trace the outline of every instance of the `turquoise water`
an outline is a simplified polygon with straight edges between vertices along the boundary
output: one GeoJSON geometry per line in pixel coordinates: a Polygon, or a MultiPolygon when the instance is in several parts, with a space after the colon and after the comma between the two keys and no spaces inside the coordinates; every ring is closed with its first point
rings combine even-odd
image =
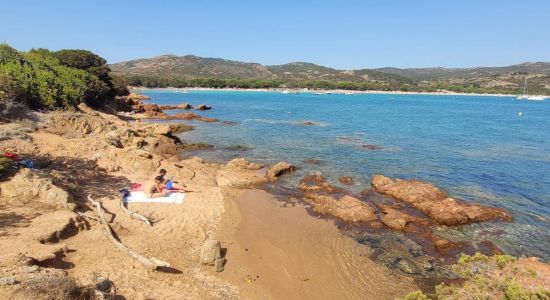
{"type": "Polygon", "coordinates": [[[462,235],[473,240],[490,239],[506,252],[516,255],[534,255],[550,261],[550,164],[550,102],[519,101],[508,97],[369,94],[370,95],[343,95],[285,94],[274,92],[245,92],[193,91],[185,93],[171,91],[150,90],[141,92],[151,97],[153,102],[163,104],[190,103],[211,105],[215,108],[198,114],[239,124],[188,122],[196,126],[195,130],[181,137],[187,142],[201,142],[215,145],[215,149],[199,154],[204,158],[217,161],[225,161],[240,156],[267,163],[282,161],[294,163],[300,168],[297,173],[285,179],[287,185],[292,186],[305,174],[318,171],[335,183],[341,175],[351,176],[358,182],[351,188],[358,192],[368,186],[371,175],[380,173],[391,177],[424,179],[437,185],[456,197],[508,209],[514,214],[515,221],[509,224],[497,223],[475,224],[451,230],[455,236],[462,235]],[[315,126],[303,125],[304,121],[315,122],[315,126]],[[319,160],[312,164],[311,159],[319,160]]]}

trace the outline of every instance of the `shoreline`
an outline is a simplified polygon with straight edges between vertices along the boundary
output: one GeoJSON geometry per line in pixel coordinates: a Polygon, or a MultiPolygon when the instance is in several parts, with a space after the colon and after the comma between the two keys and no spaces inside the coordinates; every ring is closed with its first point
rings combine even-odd
{"type": "Polygon", "coordinates": [[[255,188],[242,190],[227,189],[223,192],[225,211],[215,236],[223,243],[232,245],[227,253],[227,260],[233,262],[220,276],[239,287],[241,294],[245,298],[257,298],[261,292],[262,298],[273,299],[317,299],[324,298],[363,299],[367,298],[380,299],[396,299],[421,287],[415,278],[394,271],[370,258],[375,250],[362,244],[342,233],[333,219],[316,218],[307,213],[307,208],[296,199],[283,203],[260,186],[255,188]]]}
{"type": "MultiPolygon", "coordinates": [[[[323,94],[335,94],[354,95],[377,94],[400,95],[424,95],[447,96],[471,96],[494,97],[507,97],[514,98],[518,96],[514,94],[492,94],[470,93],[444,92],[417,92],[395,91],[383,91],[371,90],[367,91],[347,90],[342,90],[308,89],[267,88],[262,88],[258,89],[252,88],[248,89],[238,88],[203,88],[199,87],[185,88],[175,88],[171,87],[161,88],[133,87],[129,87],[130,91],[134,92],[137,91],[179,91],[183,92],[196,91],[209,91],[232,92],[275,92],[289,94],[314,94],[318,93],[323,94]]],[[[550,96],[543,96],[546,97],[550,97],[550,96]]]]}

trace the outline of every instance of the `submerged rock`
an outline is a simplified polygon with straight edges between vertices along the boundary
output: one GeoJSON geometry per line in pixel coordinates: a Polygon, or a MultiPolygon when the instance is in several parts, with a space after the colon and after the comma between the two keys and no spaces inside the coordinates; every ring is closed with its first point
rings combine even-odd
{"type": "Polygon", "coordinates": [[[369,144],[364,144],[366,145],[362,145],[362,148],[369,150],[382,150],[383,148],[382,146],[369,144]]]}
{"type": "Polygon", "coordinates": [[[398,200],[409,204],[441,224],[448,225],[455,225],[492,220],[503,220],[508,221],[512,220],[512,216],[504,210],[499,208],[489,207],[478,204],[471,204],[450,197],[444,192],[432,185],[419,180],[402,180],[398,179],[394,180],[381,175],[376,175],[372,177],[371,185],[377,192],[391,196],[398,200]]]}
{"type": "Polygon", "coordinates": [[[354,181],[352,177],[348,176],[341,176],[339,179],[339,180],[342,184],[349,185],[353,185],[354,183],[354,181]]]}
{"type": "Polygon", "coordinates": [[[307,175],[301,180],[299,184],[299,188],[304,191],[311,192],[320,192],[333,193],[341,191],[341,189],[332,185],[332,184],[328,182],[326,178],[320,175],[315,174],[311,175],[307,175]]]}
{"type": "Polygon", "coordinates": [[[383,215],[381,218],[382,223],[392,229],[397,230],[404,231],[407,225],[412,222],[416,222],[421,223],[425,220],[418,218],[414,217],[408,214],[398,210],[389,205],[385,205],[381,204],[379,207],[383,215]]]}

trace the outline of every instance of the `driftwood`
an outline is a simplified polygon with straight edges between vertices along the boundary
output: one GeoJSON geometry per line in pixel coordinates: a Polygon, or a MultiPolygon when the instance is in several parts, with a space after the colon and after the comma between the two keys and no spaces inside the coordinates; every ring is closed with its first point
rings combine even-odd
{"type": "Polygon", "coordinates": [[[121,196],[120,199],[120,207],[123,212],[130,217],[144,222],[150,226],[152,226],[152,224],[149,219],[148,219],[145,217],[126,208],[123,202],[123,196],[121,196]]]}
{"type": "Polygon", "coordinates": [[[147,258],[139,254],[133,250],[127,247],[114,237],[113,232],[106,219],[100,201],[94,201],[90,195],[88,195],[88,199],[93,206],[94,206],[100,222],[105,230],[107,236],[113,243],[118,249],[127,254],[141,263],[150,269],[155,270],[161,267],[169,267],[169,263],[161,261],[155,258],[147,258]]]}

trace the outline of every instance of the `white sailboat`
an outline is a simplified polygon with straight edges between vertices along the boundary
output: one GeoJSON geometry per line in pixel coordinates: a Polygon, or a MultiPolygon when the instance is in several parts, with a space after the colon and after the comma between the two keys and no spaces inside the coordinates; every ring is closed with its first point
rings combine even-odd
{"type": "Polygon", "coordinates": [[[546,96],[538,95],[528,95],[527,90],[527,77],[525,77],[523,94],[516,97],[516,99],[520,100],[524,100],[541,101],[546,99],[547,98],[546,96]]]}

